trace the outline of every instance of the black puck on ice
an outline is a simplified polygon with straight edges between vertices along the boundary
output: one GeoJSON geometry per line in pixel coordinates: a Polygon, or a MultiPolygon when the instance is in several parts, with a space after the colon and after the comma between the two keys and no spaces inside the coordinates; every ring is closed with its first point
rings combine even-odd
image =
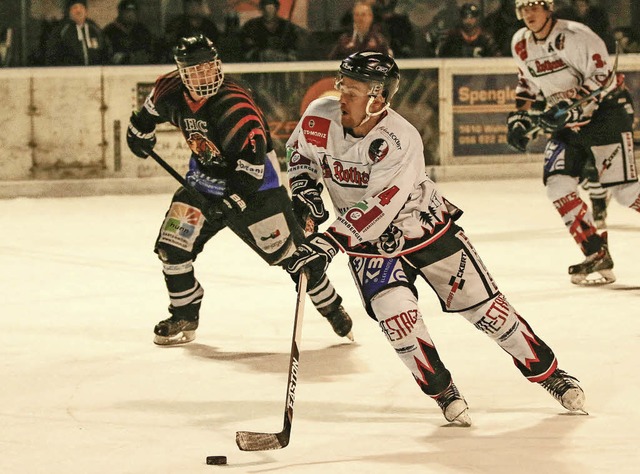
{"type": "Polygon", "coordinates": [[[226,465],[227,463],[227,457],[225,456],[207,456],[206,460],[206,464],[209,465],[226,465]]]}

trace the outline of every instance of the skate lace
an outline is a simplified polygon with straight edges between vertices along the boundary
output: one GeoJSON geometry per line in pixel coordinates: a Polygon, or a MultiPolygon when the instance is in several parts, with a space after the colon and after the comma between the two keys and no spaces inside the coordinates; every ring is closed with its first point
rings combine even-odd
{"type": "Polygon", "coordinates": [[[435,400],[440,408],[444,411],[449,404],[458,399],[463,399],[454,383],[452,382],[445,390],[435,397],[435,400]]]}
{"type": "Polygon", "coordinates": [[[555,398],[560,401],[563,395],[570,389],[580,387],[574,382],[579,382],[579,380],[560,369],[556,369],[548,378],[539,383],[555,398]]]}

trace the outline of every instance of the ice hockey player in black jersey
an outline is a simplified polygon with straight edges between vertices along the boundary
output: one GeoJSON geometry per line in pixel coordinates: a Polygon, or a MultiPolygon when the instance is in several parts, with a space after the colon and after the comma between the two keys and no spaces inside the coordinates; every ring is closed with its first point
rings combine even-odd
{"type": "MultiPolygon", "coordinates": [[[[179,128],[191,151],[186,181],[209,200],[207,209],[182,187],[175,192],[156,241],[154,250],[162,261],[164,277],[169,295],[171,316],[155,325],[155,343],[163,346],[194,341],[204,289],[194,275],[193,262],[209,240],[227,226],[270,265],[284,265],[305,237],[287,190],[280,181],[278,160],[273,149],[266,119],[248,91],[236,82],[224,76],[218,53],[212,42],[201,34],[181,39],[173,52],[178,69],[159,77],[141,109],[131,115],[126,141],[135,156],[145,159],[156,143],[155,130],[157,124],[168,122],[179,128]]],[[[307,292],[316,308],[330,323],[337,335],[351,337],[352,320],[341,305],[342,300],[323,272],[313,272],[309,277],[307,292]]],[[[298,201],[320,199],[320,195],[309,193],[298,197],[298,201]]],[[[329,215],[311,215],[316,224],[327,219],[329,215]]]]}

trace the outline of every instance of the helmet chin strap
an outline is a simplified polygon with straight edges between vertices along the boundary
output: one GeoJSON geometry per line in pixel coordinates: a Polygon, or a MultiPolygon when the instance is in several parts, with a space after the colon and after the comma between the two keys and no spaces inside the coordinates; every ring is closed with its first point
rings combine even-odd
{"type": "Polygon", "coordinates": [[[537,36],[536,36],[539,32],[544,30],[544,29],[547,25],[552,19],[552,15],[550,14],[544,24],[536,31],[531,30],[533,34],[535,39],[539,41],[546,39],[546,37],[544,38],[537,38],[537,36]]]}
{"type": "Polygon", "coordinates": [[[370,96],[365,110],[366,116],[357,126],[358,127],[362,126],[365,123],[372,117],[378,116],[384,112],[388,109],[390,105],[389,103],[385,103],[385,105],[382,109],[377,112],[371,112],[370,109],[371,106],[374,102],[377,96],[370,96]]]}

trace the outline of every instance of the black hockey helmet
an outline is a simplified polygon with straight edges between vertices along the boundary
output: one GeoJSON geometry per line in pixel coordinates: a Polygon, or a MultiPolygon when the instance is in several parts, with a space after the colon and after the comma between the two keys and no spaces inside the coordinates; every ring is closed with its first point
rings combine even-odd
{"type": "Polygon", "coordinates": [[[471,18],[479,18],[481,15],[481,11],[479,6],[473,3],[466,3],[461,6],[460,11],[460,19],[471,18]]]}
{"type": "Polygon", "coordinates": [[[344,76],[354,79],[361,82],[365,82],[370,84],[369,96],[375,97],[381,94],[388,104],[398,89],[400,77],[400,72],[398,67],[393,58],[383,53],[368,51],[364,51],[352,54],[343,60],[340,66],[338,81],[344,76]]]}
{"type": "Polygon", "coordinates": [[[179,40],[177,46],[173,49],[174,59],[178,67],[184,85],[191,91],[202,97],[209,97],[215,95],[223,81],[224,77],[222,66],[217,50],[209,39],[200,33],[199,35],[184,37],[179,40]]]}

